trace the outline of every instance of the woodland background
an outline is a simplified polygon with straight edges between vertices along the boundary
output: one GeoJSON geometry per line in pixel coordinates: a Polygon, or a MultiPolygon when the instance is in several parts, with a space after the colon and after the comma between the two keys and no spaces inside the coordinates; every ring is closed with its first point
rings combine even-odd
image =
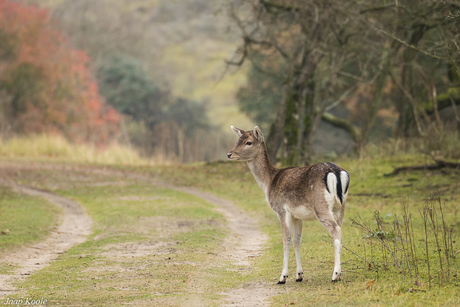
{"type": "Polygon", "coordinates": [[[317,154],[338,155],[359,155],[388,146],[395,150],[415,150],[454,159],[460,158],[460,150],[446,150],[446,144],[458,143],[460,122],[460,2],[452,0],[427,1],[287,0],[191,0],[187,1],[153,0],[34,0],[24,1],[0,0],[0,132],[3,139],[24,135],[46,134],[61,135],[73,142],[94,144],[102,149],[113,141],[134,148],[147,157],[166,157],[177,162],[208,161],[223,158],[235,141],[229,126],[249,129],[258,124],[265,133],[271,158],[288,165],[309,163],[317,154]]]}

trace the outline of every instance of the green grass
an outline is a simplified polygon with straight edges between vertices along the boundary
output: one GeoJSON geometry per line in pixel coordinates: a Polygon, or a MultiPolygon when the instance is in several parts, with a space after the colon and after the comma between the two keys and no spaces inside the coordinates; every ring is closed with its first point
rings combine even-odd
{"type": "MultiPolygon", "coordinates": [[[[19,285],[28,296],[49,298],[51,302],[67,305],[119,305],[129,303],[137,305],[220,305],[224,292],[252,282],[276,283],[281,272],[282,258],[282,237],[278,219],[266,203],[265,198],[245,163],[221,163],[217,162],[165,167],[113,166],[114,169],[137,173],[181,186],[192,186],[230,200],[259,222],[260,228],[270,236],[264,254],[256,258],[250,271],[243,272],[219,256],[226,233],[225,220],[207,203],[188,194],[157,187],[125,178],[101,173],[88,173],[86,164],[64,172],[57,169],[23,171],[14,178],[20,182],[50,189],[57,193],[77,200],[85,206],[94,221],[94,232],[86,242],[71,249],[50,266],[35,274],[19,285]],[[128,244],[131,250],[145,250],[144,254],[122,254],[128,244]]],[[[431,235],[429,260],[432,266],[432,289],[428,285],[423,254],[419,255],[421,283],[416,285],[406,276],[390,265],[384,270],[381,247],[375,239],[367,239],[366,234],[352,226],[352,219],[360,216],[376,230],[372,213],[378,209],[386,230],[391,228],[394,214],[401,214],[401,203],[404,198],[413,214],[418,249],[424,252],[423,227],[418,210],[424,208],[427,197],[438,191],[442,196],[447,224],[454,229],[454,250],[460,250],[458,211],[460,173],[455,170],[418,171],[401,173],[393,177],[385,177],[394,167],[425,163],[424,157],[416,155],[382,157],[375,159],[348,160],[336,161],[351,173],[351,185],[343,228],[344,245],[367,261],[344,249],[342,253],[343,282],[330,284],[333,265],[333,245],[329,236],[317,221],[305,222],[301,250],[305,282],[297,283],[290,277],[280,293],[269,300],[274,307],[294,303],[298,306],[328,306],[335,304],[346,306],[422,306],[453,306],[460,305],[460,297],[458,293],[460,266],[458,259],[452,259],[450,280],[442,286],[436,280],[439,273],[439,261],[431,235]]],[[[294,253],[291,249],[290,266],[291,277],[295,269],[294,253]]]]}
{"type": "Polygon", "coordinates": [[[25,195],[21,195],[14,192],[9,188],[0,186],[0,254],[6,250],[10,250],[21,246],[30,244],[37,241],[42,240],[46,237],[54,226],[56,226],[59,212],[58,208],[41,197],[37,197],[25,195]]]}

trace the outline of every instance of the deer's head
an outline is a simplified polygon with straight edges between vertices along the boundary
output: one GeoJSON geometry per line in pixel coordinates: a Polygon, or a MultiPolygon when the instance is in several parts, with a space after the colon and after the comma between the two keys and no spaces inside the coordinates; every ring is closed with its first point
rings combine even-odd
{"type": "Polygon", "coordinates": [[[265,150],[264,137],[260,129],[255,125],[254,130],[246,131],[231,126],[231,128],[238,137],[237,143],[233,149],[227,154],[227,157],[232,160],[247,161],[252,161],[265,150]]]}

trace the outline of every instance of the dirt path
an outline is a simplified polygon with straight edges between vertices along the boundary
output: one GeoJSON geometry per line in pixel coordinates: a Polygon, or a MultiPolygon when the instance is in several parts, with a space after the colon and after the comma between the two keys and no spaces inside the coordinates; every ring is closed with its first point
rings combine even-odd
{"type": "MultiPolygon", "coordinates": [[[[144,175],[133,173],[122,173],[114,172],[119,176],[149,183],[161,187],[172,189],[191,194],[197,197],[201,198],[215,206],[215,210],[222,214],[226,220],[230,231],[222,245],[225,247],[224,252],[221,256],[232,261],[234,265],[243,267],[243,270],[250,270],[253,259],[262,254],[265,245],[269,237],[260,230],[255,220],[231,202],[218,197],[212,194],[204,192],[194,188],[186,187],[180,187],[158,181],[144,175]]],[[[223,306],[267,306],[269,298],[280,293],[281,289],[267,283],[247,283],[238,288],[222,294],[226,297],[223,306]]],[[[192,305],[200,306],[200,301],[188,302],[192,305]]],[[[101,172],[115,174],[109,170],[104,170],[101,172]]],[[[92,170],[100,174],[101,170],[92,170]]]]}
{"type": "MultiPolygon", "coordinates": [[[[194,195],[214,205],[217,211],[223,215],[227,221],[230,231],[223,244],[225,248],[223,257],[232,260],[233,264],[242,267],[249,271],[254,258],[262,254],[263,250],[268,238],[267,235],[260,231],[258,226],[254,220],[231,202],[201,191],[191,188],[179,187],[168,185],[161,185],[168,188],[174,189],[194,195]]],[[[268,305],[267,300],[271,297],[280,293],[280,289],[266,283],[247,283],[238,288],[222,294],[226,296],[226,300],[222,306],[264,306],[268,305]]]]}
{"type": "Polygon", "coordinates": [[[230,232],[223,244],[225,247],[225,252],[224,257],[234,260],[234,264],[241,266],[249,266],[251,263],[250,259],[254,257],[259,256],[262,252],[267,239],[267,235],[261,232],[255,221],[229,201],[222,199],[211,194],[207,193],[191,188],[179,187],[163,184],[162,186],[188,193],[203,199],[216,207],[216,211],[222,214],[227,221],[230,232]]]}
{"type": "MultiPolygon", "coordinates": [[[[231,202],[220,198],[214,195],[190,187],[179,187],[155,180],[149,176],[136,173],[103,168],[85,168],[73,167],[67,168],[63,166],[34,164],[26,167],[30,169],[58,169],[63,168],[65,172],[77,170],[107,176],[112,176],[141,181],[157,186],[176,190],[194,195],[214,205],[216,210],[223,215],[229,228],[229,233],[223,244],[224,250],[222,256],[249,273],[253,264],[254,259],[262,253],[268,238],[259,228],[255,220],[231,202]]],[[[45,241],[30,248],[23,248],[2,261],[14,263],[21,267],[13,274],[4,278],[0,274],[0,295],[13,291],[12,282],[43,268],[60,254],[75,244],[83,242],[85,236],[91,232],[91,222],[89,218],[84,212],[79,204],[59,196],[50,193],[16,185],[17,189],[26,194],[43,196],[54,203],[64,208],[64,220],[60,228],[45,241]]],[[[265,283],[247,283],[222,295],[227,296],[223,306],[266,306],[270,297],[280,293],[281,289],[273,285],[265,283]]],[[[20,164],[14,167],[21,168],[20,164]]]]}
{"type": "MultiPolygon", "coordinates": [[[[254,258],[262,254],[265,245],[269,237],[260,230],[255,220],[231,202],[218,197],[212,194],[204,192],[194,188],[186,187],[180,187],[155,180],[148,176],[136,173],[128,172],[122,172],[105,169],[92,169],[90,172],[132,179],[141,181],[165,188],[172,189],[191,194],[197,197],[201,198],[215,206],[215,210],[222,214],[226,220],[230,231],[222,246],[225,246],[224,252],[221,256],[232,261],[234,265],[242,267],[243,270],[250,271],[254,258]]],[[[247,283],[238,288],[222,294],[226,297],[223,306],[267,306],[269,298],[282,292],[282,289],[273,285],[266,283],[247,283]]],[[[190,302],[193,306],[200,306],[200,301],[190,302]]]]}
{"type": "Polygon", "coordinates": [[[57,195],[45,191],[19,185],[13,182],[0,179],[0,184],[10,186],[17,192],[24,194],[43,197],[52,203],[62,208],[63,214],[61,224],[43,241],[35,243],[31,246],[25,246],[12,252],[2,256],[0,263],[5,263],[17,266],[13,273],[8,275],[0,275],[0,297],[9,295],[17,291],[13,284],[18,281],[42,269],[47,266],[61,254],[77,244],[84,242],[86,238],[91,232],[92,221],[83,208],[79,203],[57,195]]]}

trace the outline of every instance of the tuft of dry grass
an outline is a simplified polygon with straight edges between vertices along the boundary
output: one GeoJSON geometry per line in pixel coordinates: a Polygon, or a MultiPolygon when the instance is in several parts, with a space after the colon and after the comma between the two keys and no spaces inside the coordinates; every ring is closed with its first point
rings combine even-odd
{"type": "Polygon", "coordinates": [[[143,157],[134,149],[116,142],[112,142],[107,146],[103,148],[90,144],[78,144],[72,143],[63,137],[58,135],[38,134],[39,135],[17,136],[4,140],[0,139],[0,157],[9,158],[19,158],[47,160],[68,161],[81,163],[102,164],[107,165],[111,164],[122,165],[146,165],[150,166],[167,165],[171,165],[175,162],[162,155],[157,155],[149,158],[143,157]]]}
{"type": "Polygon", "coordinates": [[[441,287],[448,285],[457,286],[457,281],[451,273],[458,270],[458,258],[453,254],[454,249],[452,235],[458,236],[457,231],[457,225],[447,222],[445,218],[445,205],[442,201],[440,194],[433,194],[426,200],[426,204],[419,211],[421,220],[416,218],[417,214],[412,214],[408,207],[408,199],[404,199],[400,202],[402,211],[401,215],[393,213],[394,220],[392,224],[387,223],[386,227],[393,227],[389,230],[385,230],[383,221],[378,210],[374,211],[374,222],[367,223],[359,216],[352,219],[352,226],[361,230],[368,235],[364,239],[369,240],[372,250],[372,239],[377,240],[376,247],[371,255],[370,261],[366,261],[369,265],[369,269],[374,269],[378,275],[386,271],[401,276],[403,280],[410,278],[410,284],[419,286],[428,284],[430,291],[434,285],[441,287]],[[387,255],[391,255],[393,263],[388,262],[387,255]],[[371,225],[377,225],[377,230],[373,229],[371,225]]]}

